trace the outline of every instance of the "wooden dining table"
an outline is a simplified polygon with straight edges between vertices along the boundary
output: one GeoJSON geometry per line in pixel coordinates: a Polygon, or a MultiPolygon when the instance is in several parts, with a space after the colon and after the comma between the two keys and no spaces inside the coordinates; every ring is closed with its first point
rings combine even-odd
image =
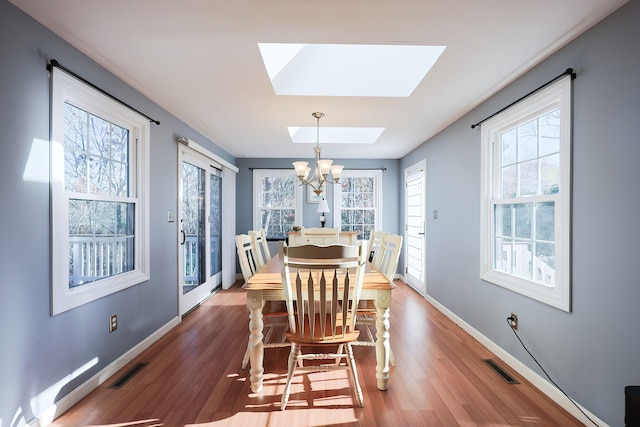
{"type": "MultiPolygon", "coordinates": [[[[280,258],[276,255],[265,265],[253,275],[243,287],[247,293],[247,306],[249,310],[249,332],[250,378],[251,390],[256,393],[262,391],[264,371],[263,362],[264,358],[263,337],[263,308],[266,301],[284,301],[284,295],[281,274],[280,258]]],[[[389,378],[389,357],[390,353],[389,340],[389,322],[391,299],[391,293],[395,286],[380,272],[375,269],[371,263],[367,262],[360,301],[372,301],[376,309],[376,369],[377,389],[387,391],[389,378]]]]}

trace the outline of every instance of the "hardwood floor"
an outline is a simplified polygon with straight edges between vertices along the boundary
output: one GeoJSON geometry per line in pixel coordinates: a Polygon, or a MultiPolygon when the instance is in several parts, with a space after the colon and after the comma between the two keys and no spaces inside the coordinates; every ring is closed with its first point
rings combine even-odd
{"type": "Polygon", "coordinates": [[[265,378],[263,391],[257,395],[250,392],[247,371],[240,368],[248,337],[248,314],[245,295],[238,283],[229,291],[220,291],[186,317],[178,326],[67,412],[53,422],[52,426],[181,426],[206,427],[233,426],[394,426],[579,426],[583,425],[521,377],[402,282],[396,281],[398,287],[393,293],[391,321],[391,343],[398,366],[392,367],[389,391],[377,391],[375,376],[375,349],[371,347],[354,347],[360,382],[364,395],[364,409],[356,406],[347,371],[295,375],[287,411],[280,411],[280,398],[286,376],[288,348],[265,349],[265,378]],[[149,363],[119,389],[107,388],[118,378],[138,362],[149,363]],[[492,358],[521,383],[508,384],[482,360],[492,358]]]}

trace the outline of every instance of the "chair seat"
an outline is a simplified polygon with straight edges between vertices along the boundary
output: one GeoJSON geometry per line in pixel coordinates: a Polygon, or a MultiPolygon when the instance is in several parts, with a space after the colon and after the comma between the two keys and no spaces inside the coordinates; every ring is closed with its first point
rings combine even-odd
{"type": "Polygon", "coordinates": [[[287,316],[287,312],[286,305],[283,301],[266,301],[263,307],[263,314],[266,318],[266,316],[287,316]]]}
{"type": "MultiPolygon", "coordinates": [[[[321,321],[320,316],[315,317],[314,334],[312,337],[308,319],[305,316],[305,321],[304,332],[301,337],[299,333],[293,333],[289,330],[286,334],[287,339],[292,342],[303,345],[309,345],[342,344],[355,341],[359,338],[360,331],[356,329],[352,331],[347,330],[343,335],[340,319],[337,323],[335,336],[332,333],[331,319],[327,316],[325,320],[325,334],[322,336],[321,321]]],[[[337,318],[341,318],[340,314],[337,318]]]]}

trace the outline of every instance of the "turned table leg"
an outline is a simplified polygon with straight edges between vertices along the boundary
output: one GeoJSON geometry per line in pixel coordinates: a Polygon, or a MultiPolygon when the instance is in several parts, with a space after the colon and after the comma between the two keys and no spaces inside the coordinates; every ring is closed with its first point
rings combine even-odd
{"type": "Polygon", "coordinates": [[[263,386],[263,375],[264,371],[263,364],[263,359],[264,355],[263,350],[263,310],[264,301],[262,297],[262,292],[256,291],[248,291],[247,298],[247,306],[250,311],[249,329],[250,333],[249,340],[250,378],[251,390],[256,393],[261,391],[263,386]]]}
{"type": "Polygon", "coordinates": [[[376,368],[377,388],[380,390],[387,390],[389,378],[389,356],[390,352],[389,337],[390,336],[389,329],[390,325],[389,318],[391,299],[391,291],[387,290],[382,290],[377,292],[375,303],[377,312],[376,319],[376,360],[377,364],[376,368]]]}

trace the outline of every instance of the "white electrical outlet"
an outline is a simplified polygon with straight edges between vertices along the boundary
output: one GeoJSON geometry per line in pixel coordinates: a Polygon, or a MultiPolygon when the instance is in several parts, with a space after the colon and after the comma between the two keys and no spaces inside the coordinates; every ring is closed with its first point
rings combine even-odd
{"type": "Polygon", "coordinates": [[[116,330],[117,330],[118,325],[117,324],[117,316],[118,315],[114,314],[110,316],[109,323],[109,332],[113,332],[116,330]]]}

